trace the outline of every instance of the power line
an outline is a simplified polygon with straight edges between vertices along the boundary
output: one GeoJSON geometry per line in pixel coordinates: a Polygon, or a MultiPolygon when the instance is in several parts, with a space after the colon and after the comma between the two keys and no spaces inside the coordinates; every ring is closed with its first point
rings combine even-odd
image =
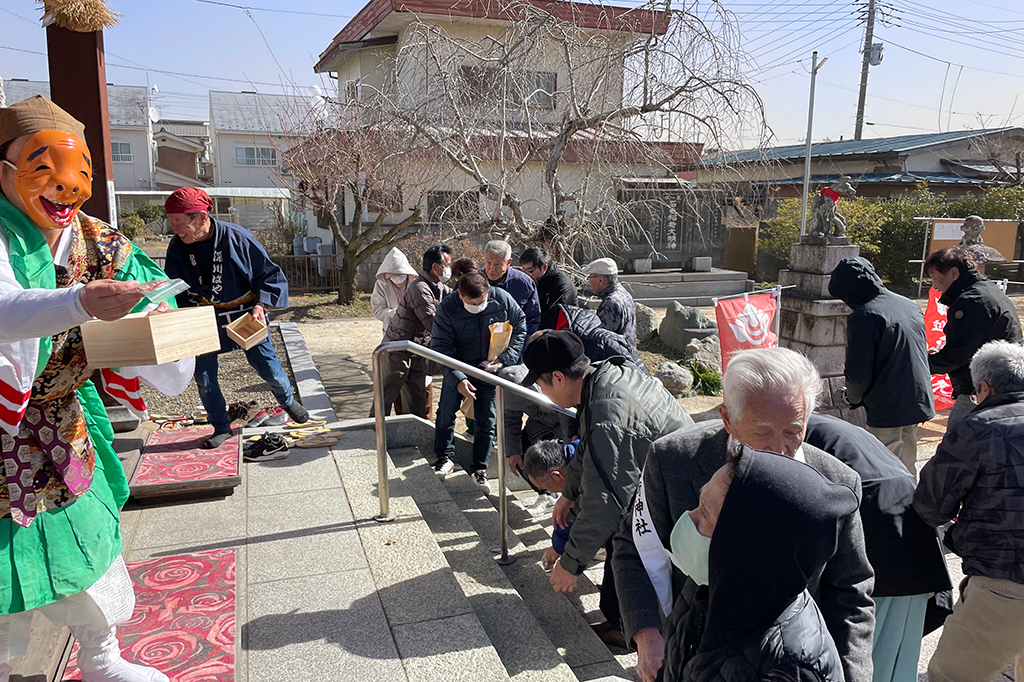
{"type": "MultiPolygon", "coordinates": [[[[283,89],[287,89],[289,86],[278,83],[267,82],[202,75],[176,72],[167,70],[117,64],[108,64],[108,67],[139,71],[149,71],[162,74],[174,76],[180,76],[225,82],[240,83],[248,85],[264,85],[283,89]]],[[[1,49],[47,57],[46,53],[42,52],[0,45],[1,49]]],[[[301,86],[293,85],[289,87],[298,90],[301,86]]]]}
{"type": "Polygon", "coordinates": [[[933,56],[912,48],[907,47],[888,38],[878,38],[888,44],[920,56],[940,63],[958,66],[971,70],[1018,78],[1024,78],[1024,74],[999,71],[955,63],[948,60],[933,56]]]}
{"type": "Polygon", "coordinates": [[[297,15],[325,17],[332,18],[341,18],[350,19],[355,15],[343,15],[292,10],[279,9],[275,8],[251,7],[210,0],[194,0],[201,3],[227,7],[249,11],[257,11],[277,13],[297,15]]]}

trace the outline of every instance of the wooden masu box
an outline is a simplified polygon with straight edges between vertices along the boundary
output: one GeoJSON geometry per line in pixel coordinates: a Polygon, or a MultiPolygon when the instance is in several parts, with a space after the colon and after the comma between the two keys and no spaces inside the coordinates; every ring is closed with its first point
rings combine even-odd
{"type": "Polygon", "coordinates": [[[246,314],[233,322],[226,327],[227,335],[240,346],[243,350],[247,350],[258,344],[268,337],[268,329],[266,324],[257,320],[250,314],[246,314]]]}
{"type": "Polygon", "coordinates": [[[153,314],[135,313],[115,321],[90,321],[81,325],[82,334],[88,365],[93,368],[123,367],[153,365],[220,350],[220,343],[215,311],[212,306],[199,306],[153,314]]]}

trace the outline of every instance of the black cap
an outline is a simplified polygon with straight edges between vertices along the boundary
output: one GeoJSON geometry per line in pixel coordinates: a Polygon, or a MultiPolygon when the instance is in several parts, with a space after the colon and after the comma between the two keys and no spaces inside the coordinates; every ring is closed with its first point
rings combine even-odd
{"type": "Polygon", "coordinates": [[[564,371],[578,362],[585,357],[584,347],[580,338],[572,332],[567,330],[547,331],[527,343],[523,353],[523,363],[528,367],[528,373],[521,384],[525,386],[532,386],[540,375],[555,371],[564,371]]]}

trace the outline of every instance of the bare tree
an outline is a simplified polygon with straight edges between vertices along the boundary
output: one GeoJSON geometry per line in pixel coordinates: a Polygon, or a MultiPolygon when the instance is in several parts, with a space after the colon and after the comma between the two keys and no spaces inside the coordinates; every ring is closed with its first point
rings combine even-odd
{"type": "Polygon", "coordinates": [[[553,3],[548,10],[523,1],[484,2],[488,18],[503,20],[500,25],[460,24],[456,35],[454,25],[423,16],[404,31],[382,86],[362,85],[362,109],[367,120],[405,130],[450,170],[448,182],[477,204],[475,231],[501,234],[515,242],[542,242],[560,257],[571,257],[577,248],[601,248],[645,235],[631,208],[619,200],[622,177],[676,178],[675,169],[699,158],[701,142],[725,148],[739,130],[763,140],[766,129],[760,99],[740,75],[742,62],[732,21],[719,4],[675,6],[667,0],[632,9],[580,3],[553,3]]]}
{"type": "MultiPolygon", "coordinates": [[[[980,136],[974,141],[984,160],[993,166],[996,170],[998,175],[995,179],[1011,183],[1016,186],[1024,185],[1024,137],[1018,128],[1015,134],[1008,135],[990,134],[980,136]]],[[[993,128],[989,117],[979,115],[978,119],[984,131],[991,133],[1001,128],[1007,128],[1011,126],[1009,119],[1000,126],[993,128]]]]}
{"type": "Polygon", "coordinates": [[[417,150],[415,139],[405,129],[389,130],[384,126],[367,127],[350,110],[340,107],[328,111],[315,107],[306,114],[289,121],[278,152],[283,161],[278,173],[279,181],[330,227],[340,255],[338,303],[349,304],[355,299],[357,268],[375,252],[391,247],[416,234],[422,219],[422,205],[428,184],[418,179],[423,166],[410,166],[407,158],[417,150]],[[351,200],[351,214],[346,217],[346,196],[351,200]]]}

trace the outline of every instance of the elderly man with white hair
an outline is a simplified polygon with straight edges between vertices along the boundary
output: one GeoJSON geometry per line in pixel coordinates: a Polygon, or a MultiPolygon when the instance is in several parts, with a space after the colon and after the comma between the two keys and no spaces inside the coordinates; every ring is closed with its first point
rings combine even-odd
{"type": "Polygon", "coordinates": [[[969,368],[979,405],[948,428],[933,457],[923,466],[914,499],[914,508],[925,522],[934,527],[953,521],[944,537],[944,544],[962,558],[965,580],[961,585],[961,596],[946,624],[928,668],[928,678],[934,682],[990,682],[1009,664],[1016,663],[1016,680],[1024,677],[1024,494],[1024,346],[997,339],[982,346],[972,358],[969,368]]]}
{"type": "MultiPolygon", "coordinates": [[[[633,507],[614,539],[614,571],[627,643],[636,646],[639,654],[637,672],[645,682],[653,682],[664,663],[664,682],[681,679],[679,642],[688,640],[680,629],[692,604],[708,589],[673,565],[670,547],[677,520],[700,504],[700,491],[733,452],[743,445],[803,461],[830,481],[848,486],[861,497],[861,480],[854,471],[834,457],[803,442],[808,419],[821,393],[821,380],[815,367],[803,356],[786,348],[744,351],[732,357],[723,381],[725,403],[720,409],[722,421],[700,423],[660,438],[651,448],[633,507]]],[[[855,511],[841,522],[835,553],[808,585],[841,658],[846,682],[868,682],[872,679],[873,573],[867,557],[861,520],[855,511]]],[[[749,557],[750,571],[760,571],[757,555],[749,557]]]]}
{"type": "Polygon", "coordinates": [[[523,272],[510,267],[512,250],[510,245],[502,240],[491,240],[484,246],[484,271],[490,285],[504,289],[518,304],[526,316],[527,336],[531,335],[540,328],[541,321],[541,312],[536,284],[531,277],[523,272]]]}
{"type": "Polygon", "coordinates": [[[587,275],[591,291],[602,300],[596,312],[601,321],[601,326],[623,336],[634,351],[637,345],[636,305],[632,297],[618,281],[618,266],[612,258],[600,258],[584,266],[583,273],[587,275]]]}

